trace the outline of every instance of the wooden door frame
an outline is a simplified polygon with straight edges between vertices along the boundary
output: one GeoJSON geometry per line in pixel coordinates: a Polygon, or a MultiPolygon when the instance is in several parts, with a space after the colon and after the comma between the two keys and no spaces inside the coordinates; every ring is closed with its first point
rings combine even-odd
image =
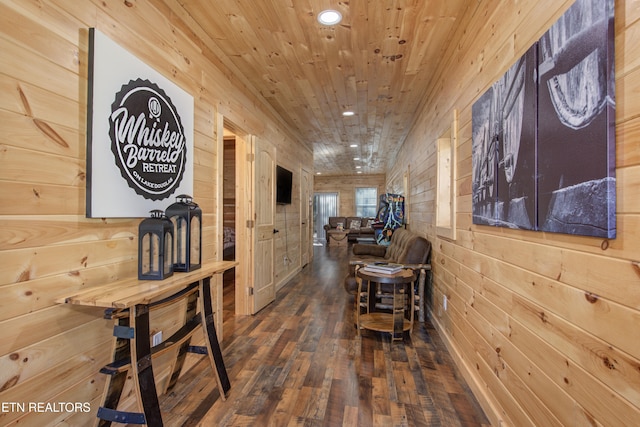
{"type": "MultiPolygon", "coordinates": [[[[313,258],[313,234],[314,230],[313,217],[313,199],[314,195],[313,188],[313,174],[302,166],[300,169],[300,217],[305,211],[305,204],[307,205],[306,208],[307,217],[300,221],[300,247],[302,248],[303,239],[302,236],[306,231],[307,237],[307,247],[302,249],[307,251],[308,256],[307,263],[311,262],[313,258]],[[303,197],[304,192],[304,182],[303,180],[305,176],[308,177],[308,186],[306,190],[308,198],[305,201],[303,197]],[[306,227],[302,224],[304,220],[306,227]]],[[[304,267],[305,265],[304,261],[301,256],[299,267],[304,267]]],[[[305,253],[301,251],[301,255],[305,253]]]]}
{"type": "MultiPolygon", "coordinates": [[[[224,129],[230,130],[236,136],[236,203],[235,208],[236,242],[235,257],[239,264],[235,269],[235,315],[251,315],[252,303],[250,296],[250,289],[254,284],[253,271],[253,231],[252,222],[253,202],[252,198],[253,190],[253,169],[251,165],[253,161],[253,136],[244,131],[222,115],[218,113],[216,122],[217,128],[217,143],[219,155],[217,161],[220,180],[222,175],[224,144],[224,129]]],[[[222,230],[223,208],[223,203],[218,203],[216,208],[217,224],[218,230],[222,230]]],[[[218,233],[219,246],[218,248],[220,260],[223,252],[223,241],[222,234],[218,233]]],[[[222,182],[217,190],[219,196],[218,200],[222,201],[222,182]]]]}

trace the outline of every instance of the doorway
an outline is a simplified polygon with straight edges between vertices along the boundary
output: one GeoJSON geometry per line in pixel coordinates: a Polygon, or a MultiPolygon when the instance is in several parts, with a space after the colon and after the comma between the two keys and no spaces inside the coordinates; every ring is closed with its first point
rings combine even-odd
{"type": "MultiPolygon", "coordinates": [[[[223,190],[222,188],[223,206],[222,218],[223,226],[223,260],[236,260],[236,151],[236,136],[229,131],[225,129],[223,140],[223,190]]],[[[236,310],[235,305],[236,268],[232,268],[223,274],[223,318],[224,320],[235,315],[236,310]]]]}
{"type": "Polygon", "coordinates": [[[238,264],[227,277],[223,277],[223,293],[222,298],[224,314],[239,315],[250,314],[248,290],[252,282],[252,230],[246,222],[252,206],[250,184],[252,177],[251,169],[247,165],[252,137],[224,117],[219,115],[221,134],[218,138],[219,155],[217,161],[218,166],[221,170],[222,182],[218,189],[217,222],[220,227],[221,244],[218,248],[221,253],[220,258],[237,260],[238,264]]]}
{"type": "MultiPolygon", "coordinates": [[[[235,315],[253,315],[264,305],[272,301],[275,296],[274,253],[273,248],[268,251],[268,246],[273,244],[273,235],[275,228],[275,147],[265,141],[259,140],[253,135],[247,133],[220,115],[221,120],[218,141],[219,153],[224,153],[224,140],[226,136],[228,140],[235,138],[235,172],[235,190],[228,193],[232,198],[235,193],[235,201],[229,204],[229,208],[235,204],[235,258],[238,264],[235,268],[234,284],[235,292],[227,292],[227,296],[234,295],[235,315]]],[[[217,207],[218,223],[222,228],[224,207],[220,202],[217,207]]],[[[222,170],[226,168],[222,155],[217,158],[217,164],[222,170]]],[[[218,187],[218,200],[223,201],[223,184],[218,187]]],[[[227,181],[231,183],[231,172],[227,181]]]]}

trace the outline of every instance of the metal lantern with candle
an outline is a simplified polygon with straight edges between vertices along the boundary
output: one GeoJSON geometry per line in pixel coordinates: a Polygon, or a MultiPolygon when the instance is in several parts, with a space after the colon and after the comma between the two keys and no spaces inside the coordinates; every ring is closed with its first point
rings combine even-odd
{"type": "Polygon", "coordinates": [[[166,215],[173,224],[174,228],[175,241],[174,248],[174,271],[187,272],[201,268],[202,215],[202,211],[196,203],[192,200],[191,196],[185,195],[178,195],[175,202],[166,209],[166,215]]]}
{"type": "Polygon", "coordinates": [[[173,271],[174,228],[172,223],[164,214],[163,210],[151,210],[149,218],[144,219],[139,225],[138,248],[138,280],[162,280],[172,275],[173,271]]]}

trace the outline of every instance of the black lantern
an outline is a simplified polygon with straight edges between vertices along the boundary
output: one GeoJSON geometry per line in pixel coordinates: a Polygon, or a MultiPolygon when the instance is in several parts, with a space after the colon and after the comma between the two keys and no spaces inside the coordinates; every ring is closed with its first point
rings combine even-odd
{"type": "Polygon", "coordinates": [[[162,280],[172,275],[173,271],[174,227],[172,223],[164,214],[162,210],[150,210],[151,217],[145,219],[139,224],[138,249],[138,280],[162,280]]]}
{"type": "Polygon", "coordinates": [[[202,215],[202,211],[195,202],[193,202],[191,196],[185,195],[178,195],[175,202],[166,209],[166,215],[173,224],[174,228],[175,241],[174,246],[174,263],[173,267],[174,271],[187,272],[201,268],[202,215]]]}

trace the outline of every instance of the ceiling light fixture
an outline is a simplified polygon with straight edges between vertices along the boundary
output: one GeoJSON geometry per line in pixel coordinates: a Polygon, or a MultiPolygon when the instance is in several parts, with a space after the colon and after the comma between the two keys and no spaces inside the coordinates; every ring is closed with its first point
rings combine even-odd
{"type": "Polygon", "coordinates": [[[346,117],[350,116],[354,116],[352,115],[356,114],[352,111],[345,111],[341,114],[346,117]]]}
{"type": "Polygon", "coordinates": [[[358,144],[351,144],[350,147],[353,148],[357,148],[358,146],[358,144]]]}
{"type": "Polygon", "coordinates": [[[353,160],[356,161],[360,160],[360,158],[358,157],[354,157],[353,160]]]}
{"type": "Polygon", "coordinates": [[[326,25],[335,25],[339,23],[342,19],[342,15],[338,11],[329,9],[330,10],[325,10],[319,13],[317,18],[319,23],[326,25]]]}

